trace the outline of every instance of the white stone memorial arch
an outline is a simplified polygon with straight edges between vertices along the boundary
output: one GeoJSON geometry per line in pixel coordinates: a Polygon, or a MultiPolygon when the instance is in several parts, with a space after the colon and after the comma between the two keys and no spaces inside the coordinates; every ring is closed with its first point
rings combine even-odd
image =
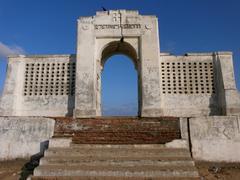
{"type": "Polygon", "coordinates": [[[96,16],[90,17],[81,17],[78,21],[77,57],[76,60],[77,65],[76,76],[76,85],[75,104],[74,117],[90,117],[101,116],[101,70],[107,58],[115,54],[120,53],[126,55],[132,59],[138,73],[139,95],[139,116],[160,116],[160,94],[159,63],[160,54],[159,47],[158,24],[157,16],[145,16],[139,15],[137,11],[115,10],[116,11],[97,12],[96,16]]]}
{"type": "Polygon", "coordinates": [[[236,87],[234,75],[232,56],[232,52],[187,53],[182,56],[169,54],[171,53],[160,53],[158,26],[158,21],[156,16],[139,15],[138,11],[118,10],[105,11],[97,12],[95,16],[83,17],[79,17],[78,22],[77,53],[64,55],[15,55],[8,58],[7,74],[3,92],[1,96],[0,105],[0,115],[5,116],[41,116],[58,117],[73,116],[77,118],[81,118],[101,116],[101,72],[105,62],[109,57],[115,54],[123,54],[129,57],[133,62],[138,74],[139,116],[146,117],[172,116],[183,117],[188,117],[220,115],[238,115],[240,111],[240,97],[236,87]]]}
{"type": "Polygon", "coordinates": [[[162,141],[158,134],[164,137],[164,142],[177,138],[182,138],[167,145],[167,147],[186,147],[188,143],[194,158],[201,161],[240,162],[240,133],[240,95],[236,87],[234,73],[232,52],[188,53],[181,55],[173,55],[169,53],[160,53],[158,27],[158,21],[156,16],[139,15],[138,11],[116,10],[97,12],[95,16],[85,17],[80,17],[78,21],[77,54],[35,55],[13,55],[8,58],[8,62],[5,85],[0,98],[0,159],[29,158],[30,155],[39,154],[39,147],[47,142],[54,134],[54,138],[49,141],[50,148],[56,145],[71,147],[72,139],[78,140],[83,132],[83,142],[88,142],[90,136],[95,144],[97,135],[103,134],[100,139],[116,143],[126,136],[121,134],[117,140],[113,136],[118,135],[113,128],[117,127],[114,122],[124,122],[123,133],[127,135],[126,141],[130,139],[128,135],[129,129],[132,138],[137,141],[137,137],[146,141],[151,134],[152,127],[157,139],[162,141]],[[133,119],[125,123],[124,119],[117,121],[106,121],[102,123],[107,118],[98,118],[94,121],[92,117],[101,116],[101,72],[107,59],[111,56],[119,53],[128,56],[133,62],[138,73],[139,99],[139,116],[146,117],[160,117],[158,118],[138,118],[139,122],[133,119]],[[141,132],[136,133],[136,127],[140,127],[141,132]],[[100,132],[94,132],[97,125],[100,132]],[[113,134],[109,137],[109,128],[113,134]],[[79,118],[88,118],[80,121],[79,118]],[[59,137],[59,141],[54,141],[59,137]]]}

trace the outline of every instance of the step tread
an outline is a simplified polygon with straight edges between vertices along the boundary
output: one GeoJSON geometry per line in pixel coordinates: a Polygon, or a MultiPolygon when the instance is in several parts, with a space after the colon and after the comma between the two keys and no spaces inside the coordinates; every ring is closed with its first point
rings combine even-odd
{"type": "Polygon", "coordinates": [[[141,160],[129,161],[109,160],[98,160],[100,161],[95,160],[89,161],[90,160],[78,159],[70,159],[52,158],[43,158],[40,160],[40,164],[43,165],[48,165],[46,164],[53,165],[61,164],[70,165],[79,165],[77,164],[86,165],[90,164],[93,165],[98,165],[96,166],[103,165],[107,165],[116,166],[114,165],[121,166],[127,166],[125,165],[132,166],[153,165],[158,166],[166,166],[164,167],[173,166],[193,166],[195,165],[193,161],[191,160],[178,160],[180,161],[172,160],[167,160],[169,161],[163,160],[162,161],[156,160],[141,160]]]}
{"type": "Polygon", "coordinates": [[[115,146],[108,146],[110,147],[105,146],[95,147],[96,146],[90,147],[85,147],[80,145],[77,147],[78,146],[62,147],[51,147],[47,150],[48,152],[53,151],[59,151],[63,152],[67,151],[76,151],[81,152],[88,151],[99,151],[104,152],[102,151],[109,152],[114,151],[114,152],[118,151],[122,151],[137,152],[135,151],[144,152],[159,152],[157,153],[166,152],[184,152],[189,153],[189,150],[184,148],[169,148],[158,146],[160,147],[154,148],[145,148],[140,146],[140,147],[129,146],[123,147],[118,146],[114,147],[115,146]]]}
{"type": "Polygon", "coordinates": [[[45,156],[45,158],[53,158],[70,159],[87,160],[96,160],[100,161],[105,160],[113,160],[117,161],[136,160],[159,160],[159,161],[163,160],[167,161],[176,160],[192,160],[192,158],[187,156],[182,156],[184,157],[179,156],[175,157],[171,156],[152,156],[147,157],[139,156],[134,157],[132,156],[98,156],[73,156],[66,155],[62,156],[45,156]]]}
{"type": "Polygon", "coordinates": [[[160,157],[163,156],[176,156],[174,157],[182,156],[180,157],[184,156],[189,157],[190,155],[190,153],[188,152],[175,152],[177,151],[169,152],[156,152],[132,151],[122,151],[124,152],[119,151],[113,152],[115,151],[98,151],[100,152],[95,151],[91,151],[87,152],[81,151],[46,151],[45,154],[47,156],[56,156],[61,155],[65,156],[67,152],[68,154],[69,152],[68,156],[80,156],[87,155],[85,156],[93,155],[98,156],[102,155],[115,156],[138,156],[140,155],[149,157],[150,156],[160,157]]]}
{"type": "Polygon", "coordinates": [[[34,176],[30,178],[33,180],[80,180],[78,179],[85,180],[198,180],[201,178],[197,177],[174,177],[170,178],[164,177],[166,178],[160,177],[149,178],[147,177],[114,177],[109,176],[95,177],[77,176],[71,177],[71,179],[68,178],[70,177],[64,176],[34,176]]]}
{"type": "Polygon", "coordinates": [[[72,157],[70,156],[80,157],[84,156],[85,157],[92,157],[90,156],[99,157],[106,157],[104,158],[111,157],[137,157],[148,158],[152,157],[156,158],[167,157],[190,157],[190,153],[184,152],[181,153],[177,152],[163,152],[159,153],[155,152],[97,152],[99,153],[89,151],[88,153],[86,152],[77,152],[67,151],[61,152],[57,151],[51,152],[49,151],[44,153],[45,157],[52,157],[57,156],[62,157],[67,156],[72,157]]]}

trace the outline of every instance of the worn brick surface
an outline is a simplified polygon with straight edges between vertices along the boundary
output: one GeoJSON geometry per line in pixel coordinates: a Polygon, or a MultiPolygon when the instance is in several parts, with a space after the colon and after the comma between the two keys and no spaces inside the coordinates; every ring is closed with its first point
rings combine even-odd
{"type": "Polygon", "coordinates": [[[113,117],[109,118],[100,118],[84,119],[62,118],[55,118],[56,122],[55,126],[55,130],[54,137],[68,136],[73,137],[73,143],[90,144],[154,144],[163,143],[169,142],[175,139],[179,139],[180,137],[179,118],[171,117],[148,118],[118,117],[113,117]]]}

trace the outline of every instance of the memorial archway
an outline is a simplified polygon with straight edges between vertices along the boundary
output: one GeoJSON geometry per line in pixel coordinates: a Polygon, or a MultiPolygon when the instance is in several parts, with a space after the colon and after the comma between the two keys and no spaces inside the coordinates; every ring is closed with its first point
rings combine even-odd
{"type": "Polygon", "coordinates": [[[78,35],[77,46],[76,69],[76,81],[75,102],[74,117],[78,118],[93,117],[101,116],[101,74],[102,68],[107,58],[115,54],[123,54],[132,59],[138,74],[138,82],[139,116],[150,117],[157,117],[161,115],[160,76],[160,57],[157,19],[153,16],[143,16],[134,11],[116,10],[117,11],[101,12],[92,17],[81,17],[78,21],[78,35]]]}

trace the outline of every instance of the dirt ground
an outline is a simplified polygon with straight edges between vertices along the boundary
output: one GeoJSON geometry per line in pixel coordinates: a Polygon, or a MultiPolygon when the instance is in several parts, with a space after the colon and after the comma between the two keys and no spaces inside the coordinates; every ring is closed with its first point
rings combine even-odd
{"type": "Polygon", "coordinates": [[[196,167],[198,168],[201,179],[202,180],[240,180],[240,163],[231,163],[233,164],[225,163],[214,163],[200,162],[196,162],[196,167]]]}
{"type": "MultiPolygon", "coordinates": [[[[240,180],[240,164],[215,163],[197,162],[196,165],[199,171],[201,178],[199,179],[204,180],[240,180]]],[[[8,161],[0,162],[0,180],[16,180],[20,179],[21,180],[25,180],[29,174],[32,174],[34,168],[38,165],[38,161],[33,159],[34,160],[28,161],[30,160],[24,160],[18,159],[20,160],[8,161]]]]}
{"type": "Polygon", "coordinates": [[[0,180],[23,180],[27,179],[28,176],[33,173],[34,168],[38,166],[38,158],[36,159],[34,158],[30,160],[28,159],[19,159],[12,161],[6,161],[0,162],[0,180]]]}

